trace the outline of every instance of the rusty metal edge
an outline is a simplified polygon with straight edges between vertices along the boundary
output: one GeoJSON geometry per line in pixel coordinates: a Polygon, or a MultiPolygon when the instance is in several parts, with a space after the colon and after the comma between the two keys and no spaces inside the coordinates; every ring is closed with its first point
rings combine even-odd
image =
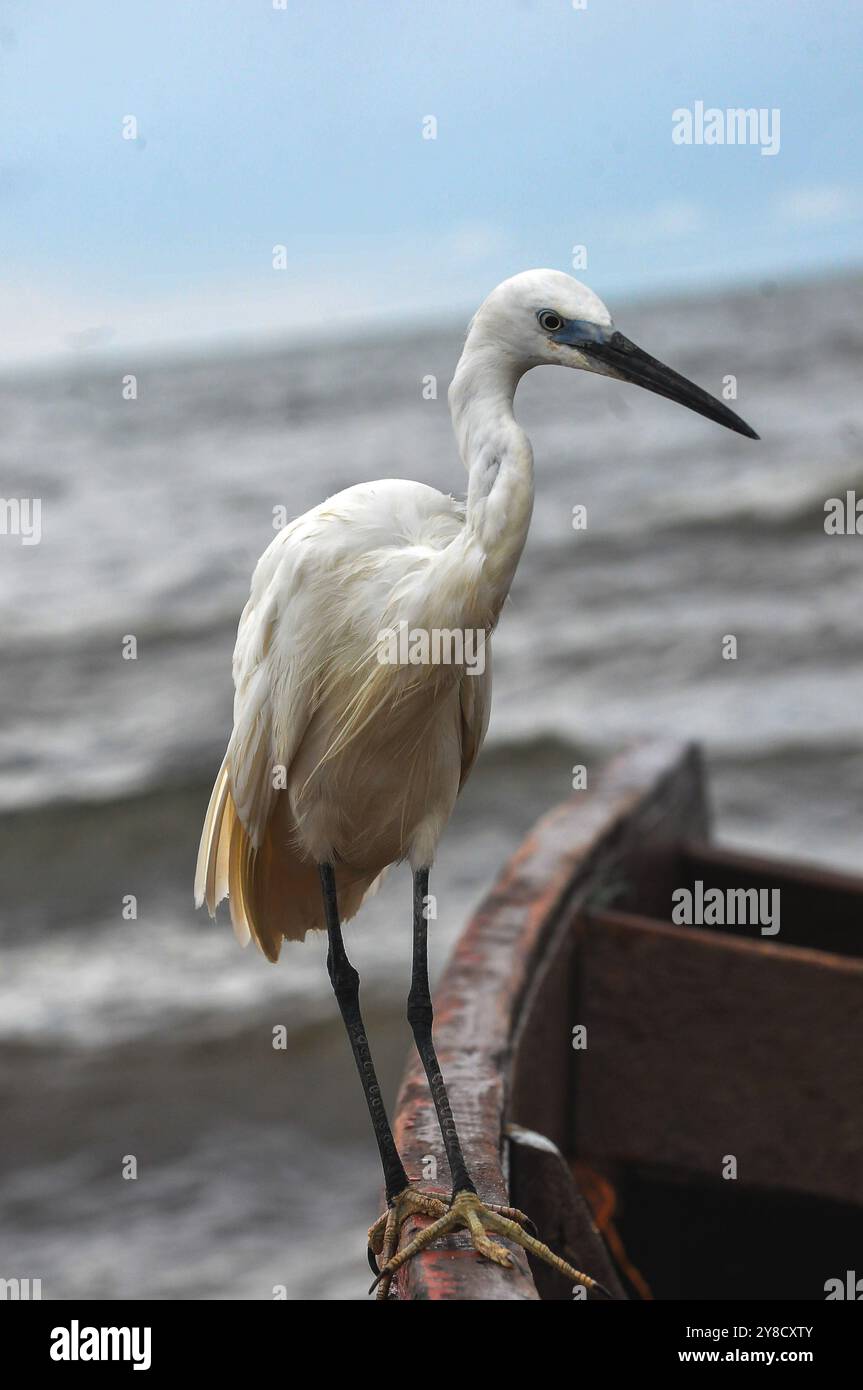
{"type": "MultiPolygon", "coordinates": [[[[522,1003],[544,943],[598,855],[638,805],[673,778],[686,775],[702,778],[700,754],[695,746],[663,742],[637,746],[610,763],[594,790],[570,799],[544,816],[504,867],[458,941],[435,995],[435,1033],[437,1049],[470,1170],[484,1199],[504,1203],[508,1195],[502,1154],[512,1048],[522,1003]]],[[[478,1259],[462,1234],[408,1262],[393,1282],[393,1296],[406,1301],[477,1300],[537,1300],[538,1294],[523,1253],[515,1250],[516,1268],[508,1271],[478,1259]]],[[[422,1183],[426,1155],[441,1152],[437,1120],[419,1059],[409,1062],[398,1098],[394,1128],[399,1148],[411,1179],[422,1183]]],[[[424,1224],[420,1220],[405,1225],[403,1244],[424,1224]]],[[[434,1186],[446,1194],[448,1173],[444,1168],[434,1186]]]]}

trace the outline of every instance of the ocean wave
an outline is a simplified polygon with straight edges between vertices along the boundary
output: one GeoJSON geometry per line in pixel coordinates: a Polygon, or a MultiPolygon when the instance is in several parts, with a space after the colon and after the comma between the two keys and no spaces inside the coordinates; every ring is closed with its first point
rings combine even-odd
{"type": "MultiPolygon", "coordinates": [[[[144,769],[135,783],[126,777],[115,785],[57,791],[56,782],[24,800],[0,805],[0,826],[7,839],[33,833],[39,843],[52,838],[55,824],[109,822],[116,851],[125,832],[136,838],[143,819],[158,817],[167,835],[179,817],[204,812],[223,751],[222,744],[211,743],[211,756],[197,759],[195,767],[173,770],[163,767],[144,769]]],[[[562,732],[538,726],[535,733],[489,732],[472,779],[509,781],[522,772],[527,779],[550,767],[556,771],[580,760],[598,769],[641,738],[622,742],[568,736],[562,732]]],[[[808,736],[776,734],[773,738],[727,730],[705,749],[712,766],[727,768],[813,763],[824,764],[863,756],[863,727],[850,718],[847,727],[815,730],[808,736]]]]}

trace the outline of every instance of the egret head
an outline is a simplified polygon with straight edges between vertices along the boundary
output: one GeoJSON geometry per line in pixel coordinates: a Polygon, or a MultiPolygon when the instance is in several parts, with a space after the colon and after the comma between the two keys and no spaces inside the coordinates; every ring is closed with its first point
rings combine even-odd
{"type": "Polygon", "coordinates": [[[714,421],[751,438],[759,437],[740,417],[696,385],[639,348],[615,328],[610,313],[600,299],[588,287],[561,271],[542,269],[523,272],[501,283],[486,299],[472,321],[468,341],[478,348],[495,348],[510,358],[519,373],[543,364],[578,368],[633,383],[681,404],[714,421]]]}

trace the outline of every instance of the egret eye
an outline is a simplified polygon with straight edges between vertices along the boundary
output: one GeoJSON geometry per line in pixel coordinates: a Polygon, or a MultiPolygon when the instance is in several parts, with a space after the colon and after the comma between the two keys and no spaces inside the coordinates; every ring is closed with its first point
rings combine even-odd
{"type": "Polygon", "coordinates": [[[539,312],[537,316],[540,326],[545,330],[549,332],[558,332],[563,326],[563,319],[556,312],[549,310],[544,310],[539,312]]]}

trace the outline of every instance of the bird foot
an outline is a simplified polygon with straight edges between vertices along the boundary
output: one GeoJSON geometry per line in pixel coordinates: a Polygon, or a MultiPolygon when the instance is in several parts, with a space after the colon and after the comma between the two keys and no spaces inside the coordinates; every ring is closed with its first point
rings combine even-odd
{"type": "Polygon", "coordinates": [[[603,1286],[589,1276],[575,1269],[535,1237],[533,1225],[525,1214],[513,1208],[486,1205],[472,1190],[456,1193],[448,1207],[440,1198],[407,1187],[394,1201],[389,1211],[376,1222],[369,1232],[369,1251],[379,1257],[377,1276],[370,1289],[379,1299],[387,1297],[393,1275],[410,1259],[437,1239],[463,1229],[469,1232],[475,1249],[479,1255],[504,1267],[513,1267],[513,1258],[506,1248],[490,1238],[488,1233],[506,1237],[535,1257],[550,1265],[572,1282],[611,1297],[603,1286]],[[416,1214],[432,1217],[432,1222],[399,1251],[398,1244],[401,1228],[407,1217],[416,1214]]]}
{"type": "Polygon", "coordinates": [[[407,1220],[414,1216],[424,1216],[436,1221],[448,1213],[448,1204],[443,1197],[408,1186],[393,1199],[388,1208],[369,1229],[368,1236],[369,1263],[377,1278],[372,1286],[378,1299],[384,1299],[388,1297],[392,1274],[383,1274],[383,1270],[396,1253],[402,1228],[407,1220]]]}

